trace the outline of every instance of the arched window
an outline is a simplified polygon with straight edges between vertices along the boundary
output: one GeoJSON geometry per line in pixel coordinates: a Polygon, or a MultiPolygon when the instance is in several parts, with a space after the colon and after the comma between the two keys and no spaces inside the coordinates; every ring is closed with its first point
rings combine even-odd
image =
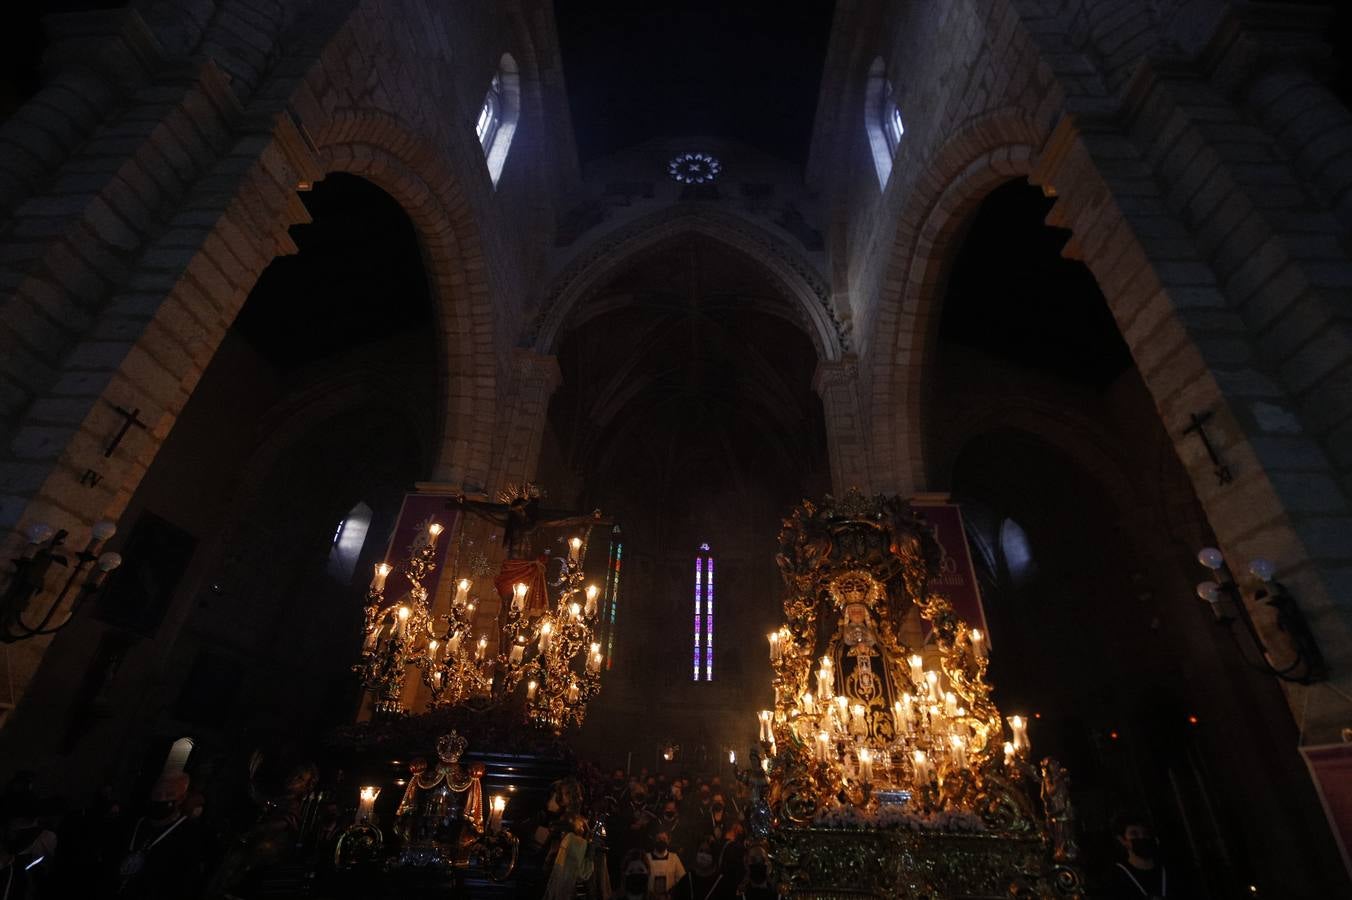
{"type": "Polygon", "coordinates": [[[336,526],[328,559],[327,571],[340,582],[347,583],[352,579],[360,554],[363,548],[369,531],[373,512],[371,507],[363,502],[358,502],[336,526]]]}
{"type": "Polygon", "coordinates": [[[878,56],[871,65],[865,92],[864,119],[870,147],[881,188],[886,186],[904,129],[901,112],[896,102],[892,84],[886,77],[886,68],[882,58],[878,56]]]}
{"type": "Polygon", "coordinates": [[[520,110],[520,81],[518,68],[510,53],[503,53],[498,70],[491,81],[476,122],[476,133],[484,153],[492,183],[496,187],[502,173],[519,118],[520,110]]]}
{"type": "Polygon", "coordinates": [[[696,556],[695,575],[693,672],[692,681],[711,681],[713,668],[714,613],[714,559],[707,542],[702,543],[696,556]]]}

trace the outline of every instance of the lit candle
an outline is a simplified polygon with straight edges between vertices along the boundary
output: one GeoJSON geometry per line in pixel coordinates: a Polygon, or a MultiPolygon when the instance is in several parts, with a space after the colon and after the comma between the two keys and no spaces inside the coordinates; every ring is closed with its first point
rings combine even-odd
{"type": "Polygon", "coordinates": [[[915,780],[918,787],[928,784],[931,780],[930,767],[926,753],[922,750],[915,750],[913,753],[913,761],[915,780]]]}
{"type": "Polygon", "coordinates": [[[831,741],[829,733],[824,730],[818,733],[816,743],[817,752],[816,757],[819,761],[825,762],[829,762],[830,758],[830,747],[831,741]]]}
{"type": "Polygon", "coordinates": [[[1027,733],[1027,721],[1021,716],[1015,715],[1009,717],[1008,720],[1011,730],[1013,746],[1016,752],[1022,752],[1029,749],[1029,743],[1027,733]]]}
{"type": "Polygon", "coordinates": [[[453,600],[454,606],[463,606],[468,600],[468,592],[471,586],[471,581],[468,579],[462,579],[457,582],[455,594],[453,600]]]}
{"type": "Polygon", "coordinates": [[[509,655],[509,662],[514,665],[518,665],[522,662],[524,654],[524,645],[519,638],[516,642],[514,642],[509,655]]]}
{"type": "Polygon", "coordinates": [[[923,670],[923,659],[919,654],[915,654],[909,657],[909,662],[912,682],[918,691],[921,689],[924,677],[923,670]]]}
{"type": "Polygon", "coordinates": [[[597,611],[597,601],[599,594],[599,589],[594,585],[590,585],[586,588],[585,595],[586,599],[585,614],[589,617],[595,616],[597,611]]]}
{"type": "Polygon", "coordinates": [[[534,680],[529,680],[527,686],[526,698],[529,702],[534,700],[538,689],[538,683],[534,680]]]}
{"type": "Polygon", "coordinates": [[[443,676],[443,671],[439,669],[434,671],[432,677],[434,689],[440,690],[443,676]]]}
{"type": "Polygon", "coordinates": [[[580,691],[578,683],[575,680],[570,683],[567,694],[567,703],[574,704],[579,700],[580,691]]]}
{"type": "Polygon", "coordinates": [[[529,590],[529,586],[524,583],[518,583],[513,586],[513,595],[511,605],[511,609],[516,612],[521,612],[525,609],[526,596],[529,590]]]}
{"type": "Polygon", "coordinates": [[[550,648],[553,627],[550,621],[546,620],[541,624],[539,638],[539,651],[543,654],[550,648]]]}
{"type": "Polygon", "coordinates": [[[728,760],[731,766],[736,766],[736,750],[729,750],[728,756],[728,760]]]}
{"type": "Polygon", "coordinates": [[[383,592],[388,574],[392,571],[392,567],[384,562],[376,564],[374,568],[374,576],[371,583],[370,588],[373,592],[378,593],[383,592]]]}
{"type": "Polygon", "coordinates": [[[602,656],[599,643],[593,642],[590,646],[590,651],[588,661],[588,669],[593,672],[598,672],[601,666],[602,656]]]}
{"type": "Polygon", "coordinates": [[[482,660],[484,657],[488,641],[486,635],[481,635],[477,642],[475,655],[477,660],[482,660]]]}
{"type": "Polygon", "coordinates": [[[782,653],[780,645],[780,636],[778,632],[772,632],[767,634],[767,638],[769,645],[770,661],[775,664],[780,660],[782,653]]]}
{"type": "Polygon", "coordinates": [[[871,751],[867,748],[861,748],[858,752],[859,773],[861,781],[865,783],[872,783],[873,779],[873,757],[871,751]]]}
{"type": "Polygon", "coordinates": [[[988,651],[982,632],[978,629],[973,629],[970,634],[971,638],[973,653],[977,661],[981,662],[986,660],[988,651]]]}
{"type": "Polygon", "coordinates": [[[835,696],[834,718],[837,729],[841,731],[845,731],[848,723],[848,700],[843,696],[835,696]]]}
{"type": "Polygon", "coordinates": [[[952,758],[955,765],[960,768],[964,769],[968,767],[966,751],[966,743],[963,737],[957,733],[950,736],[950,742],[952,750],[952,758]]]}
{"type": "Polygon", "coordinates": [[[447,645],[447,655],[448,657],[457,655],[460,647],[461,635],[457,630],[450,638],[447,645]]]}
{"type": "Polygon", "coordinates": [[[364,786],[360,788],[359,797],[359,808],[357,814],[357,821],[361,822],[369,820],[373,812],[374,805],[381,791],[380,787],[372,786],[364,786]]]}
{"type": "Polygon", "coordinates": [[[579,619],[581,615],[581,606],[576,602],[570,603],[569,609],[570,617],[575,620],[579,619]]]}
{"type": "Polygon", "coordinates": [[[772,725],[773,721],[773,713],[768,710],[763,710],[758,713],[759,727],[759,740],[765,742],[770,742],[774,740],[773,729],[772,725]]]}
{"type": "Polygon", "coordinates": [[[850,709],[851,716],[850,721],[850,731],[854,734],[864,734],[868,731],[864,715],[866,710],[864,706],[860,704],[855,704],[850,709]]]}
{"type": "Polygon", "coordinates": [[[582,538],[574,537],[569,542],[569,562],[576,566],[579,561],[583,544],[582,538]]]}
{"type": "Polygon", "coordinates": [[[928,701],[937,701],[939,697],[937,683],[938,685],[938,676],[936,672],[932,671],[927,671],[924,676],[925,689],[928,701]]]}
{"type": "Polygon", "coordinates": [[[411,611],[407,606],[400,606],[397,611],[397,615],[391,633],[392,637],[398,635],[410,617],[411,611]]]}
{"type": "MultiPolygon", "coordinates": [[[[764,773],[768,775],[770,773],[771,765],[771,758],[772,757],[768,756],[761,759],[761,765],[764,773]]],[[[773,751],[771,756],[774,756],[773,751]]]]}
{"type": "Polygon", "coordinates": [[[899,700],[894,702],[894,711],[895,727],[898,734],[902,736],[909,736],[911,732],[910,711],[910,694],[905,694],[906,699],[905,702],[899,700]]]}
{"type": "Polygon", "coordinates": [[[428,525],[429,545],[434,544],[439,535],[444,531],[443,526],[437,523],[432,523],[428,525]]]}
{"type": "Polygon", "coordinates": [[[944,694],[944,711],[946,716],[951,717],[955,717],[958,713],[957,697],[955,693],[950,691],[944,694]]]}
{"type": "Polygon", "coordinates": [[[817,673],[818,683],[818,694],[825,702],[833,696],[833,685],[834,679],[833,664],[829,656],[822,656],[821,661],[821,666],[817,673]]]}
{"type": "Polygon", "coordinates": [[[430,661],[435,661],[440,644],[437,640],[433,639],[428,642],[428,649],[427,656],[430,661]]]}
{"type": "Polygon", "coordinates": [[[1006,766],[1013,766],[1015,755],[1015,748],[1013,742],[1004,742],[1003,746],[1004,756],[1006,766]]]}
{"type": "Polygon", "coordinates": [[[802,695],[801,706],[803,713],[807,715],[816,715],[816,709],[815,698],[811,692],[806,692],[802,695]]]}
{"type": "Polygon", "coordinates": [[[506,804],[506,798],[502,795],[495,795],[491,797],[490,808],[490,814],[487,829],[490,833],[497,833],[501,831],[502,825],[502,820],[506,804]]]}

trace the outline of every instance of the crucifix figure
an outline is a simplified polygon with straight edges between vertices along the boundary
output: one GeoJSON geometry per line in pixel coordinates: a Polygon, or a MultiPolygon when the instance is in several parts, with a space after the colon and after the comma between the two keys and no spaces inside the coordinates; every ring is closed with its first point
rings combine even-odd
{"type": "Polygon", "coordinates": [[[537,485],[525,484],[511,487],[499,494],[498,502],[471,500],[462,495],[450,500],[447,506],[478,517],[504,530],[503,544],[506,555],[494,585],[505,603],[510,599],[515,584],[522,583],[528,585],[527,612],[532,615],[543,614],[547,608],[545,581],[545,563],[549,555],[543,551],[537,555],[533,545],[536,533],[540,528],[559,528],[578,527],[588,532],[592,526],[614,524],[597,510],[589,515],[577,515],[566,511],[541,509],[541,493],[537,485]]]}

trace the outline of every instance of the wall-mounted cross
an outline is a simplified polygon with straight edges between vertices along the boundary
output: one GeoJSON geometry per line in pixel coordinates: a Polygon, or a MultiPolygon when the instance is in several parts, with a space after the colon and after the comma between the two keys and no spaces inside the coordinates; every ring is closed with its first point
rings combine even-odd
{"type": "Polygon", "coordinates": [[[129,411],[115,404],[110,404],[124,419],[123,424],[105,450],[104,457],[109,458],[120,444],[131,427],[135,426],[143,430],[147,429],[148,424],[138,419],[140,409],[136,408],[129,411]]]}
{"type": "Polygon", "coordinates": [[[1205,423],[1211,419],[1212,415],[1211,410],[1201,413],[1191,413],[1190,418],[1192,424],[1183,430],[1183,434],[1197,433],[1205,448],[1213,465],[1213,471],[1217,478],[1220,485],[1226,485],[1233,481],[1233,475],[1229,468],[1221,461],[1209,437],[1204,428],[1205,423]]]}

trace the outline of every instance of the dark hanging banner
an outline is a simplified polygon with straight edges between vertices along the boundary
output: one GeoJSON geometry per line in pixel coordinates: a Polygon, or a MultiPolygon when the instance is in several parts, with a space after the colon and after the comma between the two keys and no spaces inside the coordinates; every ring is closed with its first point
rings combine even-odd
{"type": "Polygon", "coordinates": [[[437,539],[434,558],[437,570],[424,582],[435,609],[435,601],[450,589],[441,583],[447,576],[447,562],[450,550],[459,538],[458,531],[460,511],[448,507],[449,495],[444,493],[408,493],[405,497],[383,560],[395,568],[386,580],[385,598],[396,600],[406,596],[411,586],[402,572],[402,564],[408,560],[418,537],[426,534],[430,523],[440,524],[444,530],[437,539]]]}
{"type": "Polygon", "coordinates": [[[930,581],[930,589],[942,595],[950,601],[956,614],[970,626],[981,630],[989,648],[991,641],[960,509],[957,505],[948,501],[946,495],[923,495],[910,500],[910,504],[913,510],[930,524],[942,551],[939,574],[930,581]]]}

